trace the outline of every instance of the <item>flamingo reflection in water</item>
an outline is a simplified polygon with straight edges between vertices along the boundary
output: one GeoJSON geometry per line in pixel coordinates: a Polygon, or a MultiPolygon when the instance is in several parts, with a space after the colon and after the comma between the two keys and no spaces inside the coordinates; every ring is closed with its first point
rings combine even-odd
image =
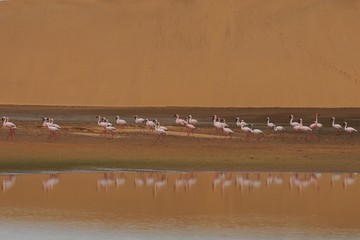
{"type": "Polygon", "coordinates": [[[279,186],[283,184],[283,174],[276,174],[272,173],[267,177],[266,184],[267,188],[269,188],[271,186],[279,186]]]}
{"type": "Polygon", "coordinates": [[[331,187],[334,187],[336,182],[340,181],[341,177],[341,175],[339,174],[332,174],[331,177],[331,179],[330,183],[331,187]]]}
{"type": "Polygon", "coordinates": [[[50,174],[48,178],[48,179],[43,180],[42,185],[43,190],[46,192],[52,191],[55,186],[59,183],[60,179],[58,175],[59,174],[50,174]]]}
{"type": "Polygon", "coordinates": [[[222,183],[222,193],[224,193],[225,189],[226,189],[232,186],[233,182],[232,177],[232,173],[231,173],[226,176],[225,177],[225,178],[222,183]]]}
{"type": "Polygon", "coordinates": [[[121,172],[119,177],[116,177],[115,180],[115,184],[116,188],[120,188],[118,187],[125,185],[126,181],[125,173],[123,172],[121,172]]]}
{"type": "Polygon", "coordinates": [[[356,180],[356,178],[353,173],[350,173],[349,176],[345,176],[343,182],[343,188],[346,189],[350,186],[354,184],[356,180]]]}
{"type": "Polygon", "coordinates": [[[146,186],[153,186],[155,182],[155,178],[153,174],[149,174],[149,175],[145,177],[145,182],[146,186]]]}
{"type": "Polygon", "coordinates": [[[164,174],[160,174],[162,175],[159,175],[157,180],[155,181],[153,190],[154,196],[156,196],[159,190],[165,187],[166,186],[168,181],[166,175],[164,174]]]}
{"type": "Polygon", "coordinates": [[[289,181],[289,186],[291,191],[295,186],[297,188],[299,193],[301,193],[303,190],[304,189],[312,185],[314,185],[317,192],[319,191],[319,187],[318,180],[321,176],[321,174],[317,173],[305,173],[303,177],[299,177],[301,176],[297,173],[291,175],[289,181]]]}
{"type": "Polygon", "coordinates": [[[16,182],[16,176],[14,175],[10,175],[6,177],[5,178],[2,182],[2,191],[5,192],[9,190],[14,187],[14,186],[16,182]]]}
{"type": "Polygon", "coordinates": [[[194,185],[197,183],[197,179],[196,174],[192,173],[181,173],[179,177],[175,180],[174,187],[175,192],[179,192],[177,191],[181,188],[183,188],[186,190],[184,191],[189,191],[193,185],[194,185]]]}
{"type": "Polygon", "coordinates": [[[135,177],[134,182],[134,188],[138,188],[144,186],[145,184],[145,179],[144,174],[145,173],[141,172],[138,177],[135,177]]]}
{"type": "Polygon", "coordinates": [[[215,190],[219,184],[220,185],[222,183],[226,176],[224,172],[223,174],[222,172],[220,173],[216,173],[215,176],[212,181],[212,189],[215,190]]]}
{"type": "Polygon", "coordinates": [[[115,178],[114,173],[104,173],[103,177],[99,179],[98,178],[97,185],[97,190],[99,191],[103,188],[104,188],[106,192],[108,189],[108,187],[113,186],[115,183],[115,178]]]}
{"type": "Polygon", "coordinates": [[[252,180],[249,173],[244,173],[239,176],[236,177],[236,184],[241,192],[243,192],[246,186],[250,191],[252,190],[260,187],[262,183],[261,184],[260,173],[256,174],[256,178],[252,180]]]}
{"type": "Polygon", "coordinates": [[[222,193],[228,188],[232,186],[233,182],[232,175],[232,173],[226,173],[220,172],[222,173],[216,173],[212,181],[212,188],[214,192],[218,186],[221,186],[221,189],[222,193]]]}

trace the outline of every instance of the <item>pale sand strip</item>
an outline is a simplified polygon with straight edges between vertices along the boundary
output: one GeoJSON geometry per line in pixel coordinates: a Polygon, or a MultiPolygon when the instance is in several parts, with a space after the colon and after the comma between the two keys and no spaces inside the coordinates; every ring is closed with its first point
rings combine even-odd
{"type": "MultiPolygon", "coordinates": [[[[140,133],[138,129],[126,129],[125,132],[116,132],[116,135],[115,133],[114,138],[126,138],[128,137],[123,135],[129,133],[140,133]]],[[[194,133],[194,137],[191,133],[190,137],[199,138],[211,139],[214,138],[219,138],[218,134],[217,136],[215,136],[210,134],[194,133]]],[[[100,137],[100,132],[96,133],[91,133],[75,132],[71,132],[71,134],[76,135],[86,136],[93,137],[100,137]]],[[[168,131],[167,134],[168,136],[172,136],[189,137],[186,132],[168,131]]],[[[156,135],[154,132],[146,132],[143,134],[151,134],[156,135]]],[[[236,139],[240,137],[237,137],[233,136],[232,138],[236,139]]]]}

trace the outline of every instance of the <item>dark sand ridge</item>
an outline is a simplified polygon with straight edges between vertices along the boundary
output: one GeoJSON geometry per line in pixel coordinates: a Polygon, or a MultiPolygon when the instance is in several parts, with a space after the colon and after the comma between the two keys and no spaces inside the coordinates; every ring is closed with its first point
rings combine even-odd
{"type": "Polygon", "coordinates": [[[0,81],[2,85],[2,103],[16,104],[91,105],[124,106],[252,106],[359,107],[360,99],[360,63],[359,52],[360,33],[358,29],[360,1],[310,1],[264,0],[219,1],[213,0],[177,1],[158,0],[154,1],[107,1],[95,0],[35,1],[11,0],[6,2],[0,2],[0,81]]]}
{"type": "Polygon", "coordinates": [[[222,109],[200,108],[83,108],[9,106],[0,106],[1,114],[10,116],[12,121],[18,125],[18,131],[16,137],[11,141],[5,141],[7,129],[0,129],[0,167],[1,171],[19,171],[23,172],[45,170],[95,170],[99,168],[129,168],[136,169],[194,170],[263,171],[316,171],[347,172],[360,171],[360,134],[356,134],[352,140],[346,133],[338,134],[330,127],[330,116],[336,116],[339,123],[345,120],[352,126],[359,129],[360,125],[359,109],[241,109],[230,108],[222,109]],[[133,118],[135,114],[152,119],[157,118],[170,128],[167,145],[160,142],[153,146],[156,136],[152,133],[142,133],[133,124],[133,118]],[[296,135],[289,130],[288,115],[293,113],[297,118],[301,116],[308,126],[314,119],[314,115],[317,111],[321,114],[320,121],[325,127],[320,135],[314,134],[313,140],[307,135],[296,135]],[[105,139],[99,136],[101,131],[97,125],[95,116],[99,114],[106,116],[114,123],[115,116],[119,115],[127,120],[130,125],[125,132],[117,134],[114,139],[105,139]],[[182,117],[186,114],[191,114],[200,121],[200,125],[194,138],[186,137],[185,133],[180,133],[179,127],[174,126],[173,113],[179,113],[182,117]],[[211,116],[215,113],[226,118],[230,126],[236,133],[233,139],[222,140],[210,137],[215,132],[211,126],[211,116]],[[234,123],[234,119],[238,114],[248,122],[265,131],[265,135],[259,142],[252,136],[249,142],[244,142],[244,137],[234,123]],[[47,141],[48,132],[46,128],[41,127],[41,116],[55,117],[55,122],[62,126],[61,135],[57,140],[47,141]],[[288,128],[289,132],[282,136],[271,132],[265,128],[265,116],[270,116],[273,122],[280,124],[288,128]],[[304,142],[306,136],[309,140],[304,142]]]}

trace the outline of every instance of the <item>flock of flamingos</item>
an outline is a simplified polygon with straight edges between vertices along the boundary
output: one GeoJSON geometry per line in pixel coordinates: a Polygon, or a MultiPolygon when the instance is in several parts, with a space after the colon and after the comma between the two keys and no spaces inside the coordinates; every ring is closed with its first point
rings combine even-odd
{"type": "MultiPolygon", "coordinates": [[[[160,124],[160,122],[156,120],[150,120],[145,118],[141,118],[136,115],[135,118],[135,124],[145,131],[145,129],[155,132],[157,135],[154,145],[158,140],[164,141],[165,143],[168,129],[160,124]]],[[[323,126],[319,121],[319,114],[316,114],[314,122],[309,126],[304,125],[301,117],[298,122],[294,121],[294,115],[289,115],[289,123],[294,132],[312,132],[323,127],[323,126]]],[[[231,138],[234,132],[225,121],[226,120],[215,115],[214,115],[212,119],[214,130],[215,128],[215,135],[226,138],[231,138]]],[[[188,136],[193,136],[199,122],[190,115],[182,120],[178,114],[174,115],[176,125],[181,126],[181,131],[185,130],[188,136]]],[[[101,135],[105,136],[110,135],[112,139],[117,129],[105,117],[97,116],[97,125],[103,129],[101,135]]],[[[260,137],[263,133],[263,131],[259,129],[253,128],[253,124],[248,124],[243,120],[238,117],[236,119],[236,124],[241,130],[245,134],[245,138],[248,139],[249,134],[254,134],[260,137]]],[[[48,128],[49,132],[49,139],[57,137],[59,135],[61,128],[59,125],[54,123],[54,119],[46,117],[42,118],[42,125],[48,128]]],[[[345,122],[341,125],[335,123],[335,117],[332,117],[331,121],[332,123],[332,127],[338,131],[344,131],[352,135],[358,131],[354,128],[348,126],[347,122],[345,122]]],[[[9,121],[9,117],[4,116],[2,119],[3,126],[9,129],[7,139],[12,139],[17,129],[16,125],[9,121]]],[[[267,116],[266,127],[276,132],[285,132],[285,127],[277,125],[271,122],[269,117],[267,116]]],[[[123,131],[128,125],[126,121],[117,116],[115,120],[119,129],[123,131]]]]}

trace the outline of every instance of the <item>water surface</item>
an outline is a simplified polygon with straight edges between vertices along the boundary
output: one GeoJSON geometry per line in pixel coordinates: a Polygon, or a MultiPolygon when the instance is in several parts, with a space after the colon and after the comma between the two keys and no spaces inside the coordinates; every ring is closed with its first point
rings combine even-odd
{"type": "Polygon", "coordinates": [[[360,212],[358,205],[360,198],[360,188],[356,174],[280,173],[203,172],[199,173],[114,172],[87,173],[36,174],[26,175],[1,175],[2,193],[0,197],[0,239],[75,239],[117,239],[121,238],[132,239],[152,239],[156,238],[171,239],[298,239],[358,239],[360,235],[360,212]]]}

